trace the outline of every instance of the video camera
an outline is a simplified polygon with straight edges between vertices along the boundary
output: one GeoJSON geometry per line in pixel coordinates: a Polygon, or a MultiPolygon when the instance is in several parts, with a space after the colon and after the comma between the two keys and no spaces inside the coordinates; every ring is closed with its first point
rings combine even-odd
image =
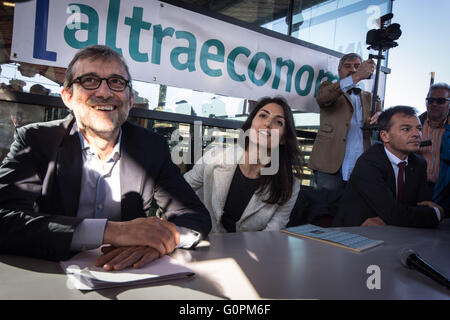
{"type": "Polygon", "coordinates": [[[379,50],[386,50],[390,48],[396,47],[398,44],[394,41],[400,38],[402,33],[400,28],[400,24],[396,23],[391,24],[387,27],[385,23],[393,18],[393,14],[389,13],[379,18],[380,22],[380,29],[373,29],[368,31],[366,37],[366,42],[369,46],[368,49],[379,50]]]}
{"type": "MultiPolygon", "coordinates": [[[[368,31],[366,37],[366,42],[369,46],[367,49],[379,50],[377,55],[369,54],[369,59],[377,59],[376,71],[373,92],[371,114],[372,117],[376,112],[376,108],[378,97],[377,93],[378,91],[378,84],[381,65],[381,60],[385,58],[382,53],[383,51],[397,46],[398,45],[395,41],[401,36],[400,24],[394,23],[386,26],[387,22],[393,18],[393,14],[389,13],[379,18],[380,25],[380,29],[373,29],[368,31]]],[[[375,125],[364,125],[361,129],[371,131],[380,129],[375,125]]]]}

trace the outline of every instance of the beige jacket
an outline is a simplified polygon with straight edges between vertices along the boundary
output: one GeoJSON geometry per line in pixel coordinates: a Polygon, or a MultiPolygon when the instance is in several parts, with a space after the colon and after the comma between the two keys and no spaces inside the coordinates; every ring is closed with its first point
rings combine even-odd
{"type": "MultiPolygon", "coordinates": [[[[236,168],[244,153],[243,149],[239,147],[235,147],[221,148],[215,147],[204,154],[203,158],[198,161],[191,170],[184,175],[184,177],[194,190],[199,191],[203,186],[203,202],[210,213],[212,224],[212,233],[223,233],[227,232],[221,223],[221,219],[227,196],[236,168]]],[[[298,179],[295,179],[291,199],[282,206],[275,204],[268,204],[262,201],[267,196],[264,194],[259,194],[255,193],[250,200],[240,219],[236,224],[236,232],[251,231],[264,231],[279,230],[285,227],[289,220],[290,214],[295,204],[300,188],[300,183],[298,179]]]]}
{"type": "MultiPolygon", "coordinates": [[[[308,167],[312,169],[327,173],[334,174],[340,169],[345,155],[347,131],[353,114],[353,108],[349,94],[342,92],[339,82],[333,83],[326,81],[319,87],[316,99],[320,108],[320,125],[313,147],[309,161],[308,167]]],[[[372,94],[362,90],[360,94],[362,107],[364,123],[368,124],[370,117],[372,101],[372,94]]],[[[364,131],[363,136],[364,150],[366,150],[371,146],[370,135],[370,131],[364,131]]],[[[381,104],[378,100],[377,107],[377,111],[381,111],[381,104]]]]}

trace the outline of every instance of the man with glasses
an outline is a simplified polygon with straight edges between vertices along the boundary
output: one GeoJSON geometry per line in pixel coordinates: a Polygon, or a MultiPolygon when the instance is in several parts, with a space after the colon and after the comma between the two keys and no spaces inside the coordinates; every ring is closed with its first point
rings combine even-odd
{"type": "Polygon", "coordinates": [[[420,148],[420,152],[427,162],[427,176],[428,182],[433,188],[439,176],[439,172],[440,158],[442,138],[445,130],[445,126],[448,121],[450,100],[449,93],[449,87],[447,83],[438,83],[432,85],[429,89],[426,100],[427,111],[421,114],[419,118],[423,126],[423,141],[429,141],[428,144],[420,148]]]}
{"type": "Polygon", "coordinates": [[[79,51],[68,66],[61,95],[65,105],[73,112],[66,119],[29,125],[18,129],[9,153],[0,166],[0,253],[26,255],[52,260],[64,260],[77,251],[96,248],[103,244],[110,245],[102,248],[104,254],[96,261],[96,265],[108,270],[118,270],[131,266],[137,268],[163,255],[171,253],[176,247],[192,247],[211,230],[211,222],[208,212],[171,160],[168,145],[164,138],[126,121],[134,99],[128,67],[121,56],[108,47],[95,45],[79,51]],[[164,219],[149,216],[150,207],[153,200],[162,210],[164,219]]]}

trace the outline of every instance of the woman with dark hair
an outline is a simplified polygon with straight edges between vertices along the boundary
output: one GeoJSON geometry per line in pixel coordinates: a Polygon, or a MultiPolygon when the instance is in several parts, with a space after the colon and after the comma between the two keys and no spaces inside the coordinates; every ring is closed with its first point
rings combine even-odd
{"type": "Polygon", "coordinates": [[[292,112],[286,101],[280,97],[271,98],[267,97],[260,99],[243,125],[239,143],[232,146],[224,148],[220,146],[208,150],[204,155],[184,177],[194,190],[198,190],[203,187],[203,201],[211,215],[212,225],[212,232],[223,232],[277,230],[285,227],[289,220],[290,214],[295,203],[300,189],[301,155],[296,137],[295,127],[292,112]]]}

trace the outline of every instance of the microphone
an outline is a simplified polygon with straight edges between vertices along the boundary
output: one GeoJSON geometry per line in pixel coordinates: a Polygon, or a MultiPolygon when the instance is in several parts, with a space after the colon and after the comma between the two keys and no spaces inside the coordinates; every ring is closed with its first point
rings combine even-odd
{"type": "Polygon", "coordinates": [[[403,266],[408,267],[406,268],[414,269],[427,276],[446,288],[446,289],[450,289],[450,281],[443,275],[432,266],[423,260],[416,252],[411,249],[403,249],[400,255],[400,259],[403,266]]]}
{"type": "Polygon", "coordinates": [[[420,142],[420,147],[424,147],[431,146],[432,144],[431,140],[425,140],[420,142]]]}

